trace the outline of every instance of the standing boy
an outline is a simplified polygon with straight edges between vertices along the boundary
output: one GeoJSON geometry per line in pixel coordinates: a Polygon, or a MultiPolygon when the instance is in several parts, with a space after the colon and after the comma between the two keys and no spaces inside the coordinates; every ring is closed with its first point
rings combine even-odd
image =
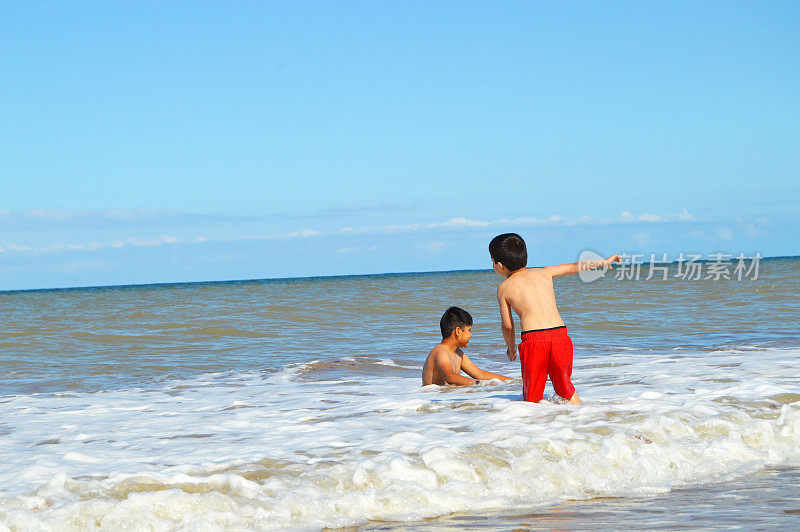
{"type": "Polygon", "coordinates": [[[557,308],[552,278],[592,269],[607,268],[614,262],[619,262],[619,255],[614,255],[604,260],[590,261],[527,269],[527,250],[524,240],[516,233],[506,233],[496,237],[488,244],[495,272],[507,279],[498,286],[497,296],[500,309],[503,335],[507,348],[508,359],[513,361],[517,355],[512,309],[519,315],[522,331],[522,341],[519,346],[523,385],[523,398],[527,401],[536,402],[541,401],[548,374],[557,394],[573,404],[580,404],[580,399],[571,381],[573,354],[572,342],[557,308]]]}
{"type": "Polygon", "coordinates": [[[481,380],[486,380],[496,378],[504,381],[512,378],[479,369],[461,350],[466,347],[471,337],[472,317],[468,312],[458,307],[449,307],[440,320],[440,327],[443,339],[441,343],[432,349],[424,364],[422,375],[423,386],[431,384],[443,385],[447,384],[466,385],[476,384],[481,380]],[[462,370],[473,378],[466,377],[459,374],[462,370]]]}

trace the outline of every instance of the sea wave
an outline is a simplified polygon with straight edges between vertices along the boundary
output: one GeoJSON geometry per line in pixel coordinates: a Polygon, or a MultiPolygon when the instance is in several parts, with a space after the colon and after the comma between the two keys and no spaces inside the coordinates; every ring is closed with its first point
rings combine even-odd
{"type": "Polygon", "coordinates": [[[5,458],[0,468],[0,522],[10,529],[82,530],[96,528],[151,527],[156,530],[211,529],[315,529],[350,526],[373,521],[414,521],[461,511],[547,507],[557,501],[661,493],[677,487],[726,480],[768,467],[800,466],[800,394],[797,377],[797,349],[666,353],[660,358],[628,352],[576,360],[575,382],[586,404],[578,407],[561,403],[552,396],[538,405],[521,401],[518,381],[481,387],[419,387],[418,375],[405,374],[383,359],[372,359],[371,367],[381,366],[394,374],[325,375],[326,367],[316,362],[274,373],[223,373],[167,383],[162,388],[117,390],[92,394],[4,397],[0,442],[5,458]]]}

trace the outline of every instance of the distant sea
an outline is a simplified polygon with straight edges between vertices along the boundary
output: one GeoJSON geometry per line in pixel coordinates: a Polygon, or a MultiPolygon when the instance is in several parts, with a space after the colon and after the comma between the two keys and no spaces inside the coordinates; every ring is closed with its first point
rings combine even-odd
{"type": "Polygon", "coordinates": [[[506,361],[494,290],[502,279],[491,271],[474,271],[0,292],[0,530],[271,530],[355,527],[364,530],[508,530],[512,529],[797,528],[800,516],[800,257],[762,259],[757,278],[683,279],[675,264],[651,278],[619,278],[614,272],[587,284],[575,276],[554,281],[560,310],[575,345],[574,383],[585,405],[577,407],[560,402],[549,385],[540,404],[522,402],[520,379],[471,387],[421,387],[420,370],[428,351],[441,340],[437,322],[447,306],[458,305],[472,313],[475,323],[467,353],[481,368],[519,378],[519,364],[506,361]]]}

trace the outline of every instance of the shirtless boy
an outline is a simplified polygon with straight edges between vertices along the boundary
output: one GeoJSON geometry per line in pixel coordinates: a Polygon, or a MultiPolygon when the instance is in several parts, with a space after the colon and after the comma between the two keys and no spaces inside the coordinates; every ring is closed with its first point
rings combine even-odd
{"type": "Polygon", "coordinates": [[[506,344],[508,359],[514,361],[517,355],[512,310],[519,316],[522,330],[522,341],[519,345],[523,384],[523,398],[527,401],[536,402],[541,401],[548,374],[557,394],[573,404],[580,404],[580,399],[571,381],[573,354],[572,342],[557,308],[553,286],[553,278],[599,268],[607,268],[614,262],[619,262],[619,255],[613,255],[604,260],[589,261],[527,269],[527,252],[525,242],[517,233],[506,233],[496,237],[488,244],[495,272],[507,279],[498,286],[497,296],[500,309],[502,333],[506,344]]]}
{"type": "Polygon", "coordinates": [[[449,307],[440,320],[440,326],[443,339],[441,343],[432,349],[425,362],[422,374],[422,386],[433,384],[442,385],[448,384],[463,385],[471,385],[476,384],[481,380],[487,380],[496,378],[504,381],[512,378],[482,370],[475,365],[461,350],[466,347],[471,337],[472,317],[467,311],[457,307],[449,307]],[[473,378],[460,375],[461,370],[473,378]]]}

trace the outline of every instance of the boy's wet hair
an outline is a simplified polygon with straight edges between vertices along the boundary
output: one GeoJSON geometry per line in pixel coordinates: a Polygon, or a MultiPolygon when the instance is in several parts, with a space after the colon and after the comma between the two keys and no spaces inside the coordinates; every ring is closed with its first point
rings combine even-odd
{"type": "Polygon", "coordinates": [[[504,233],[493,238],[489,245],[489,250],[491,257],[494,262],[499,262],[509,270],[513,272],[519,270],[527,265],[527,252],[526,245],[521,236],[515,233],[504,233]]]}
{"type": "Polygon", "coordinates": [[[443,338],[448,338],[457,327],[464,329],[473,324],[472,316],[466,311],[458,307],[452,306],[445,311],[440,321],[440,327],[443,338]]]}

